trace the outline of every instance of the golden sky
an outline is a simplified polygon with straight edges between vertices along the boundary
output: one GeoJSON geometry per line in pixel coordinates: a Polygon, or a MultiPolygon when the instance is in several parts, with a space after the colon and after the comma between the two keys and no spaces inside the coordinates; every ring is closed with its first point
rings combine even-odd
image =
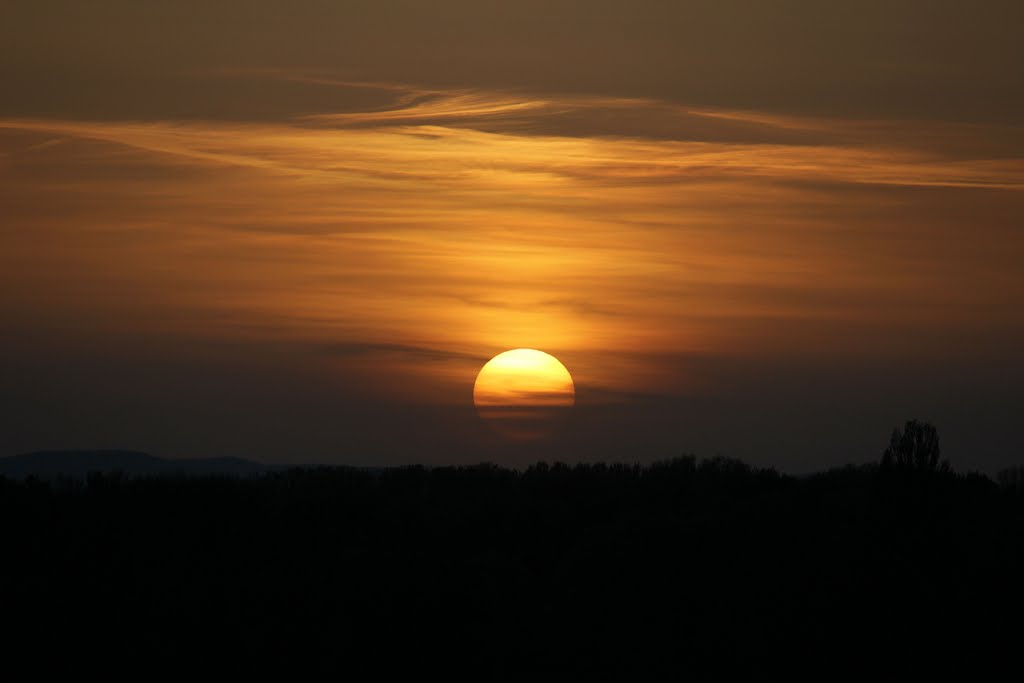
{"type": "MultiPolygon", "coordinates": [[[[760,31],[744,57],[708,47],[723,82],[719,89],[666,76],[673,55],[648,47],[614,67],[592,58],[570,86],[565,71],[579,45],[640,42],[645,30],[630,23],[619,37],[599,20],[590,28],[555,16],[535,46],[555,64],[549,75],[525,46],[488,46],[475,37],[431,53],[410,27],[411,4],[395,3],[394,33],[380,29],[387,16],[359,15],[382,41],[359,58],[298,47],[294,26],[280,29],[294,47],[287,55],[257,50],[273,22],[256,17],[252,34],[226,29],[218,52],[214,24],[181,38],[195,45],[172,55],[158,17],[116,2],[100,4],[136,28],[58,24],[51,49],[21,38],[8,48],[22,61],[3,70],[21,99],[0,109],[0,309],[6,322],[5,352],[14,386],[28,398],[14,405],[6,449],[115,445],[174,455],[227,454],[279,459],[306,457],[367,464],[410,460],[378,447],[371,425],[392,423],[409,441],[382,441],[397,449],[425,443],[433,459],[471,460],[488,441],[464,415],[479,366],[499,351],[525,346],[555,354],[572,372],[582,413],[621,409],[620,433],[657,418],[655,446],[663,457],[699,446],[753,458],[761,416],[774,415],[763,458],[799,468],[817,464],[809,454],[785,460],[803,428],[806,406],[837,402],[829,424],[852,420],[865,450],[914,410],[934,411],[967,438],[1020,407],[1019,399],[993,398],[994,410],[962,405],[963,392],[1002,397],[998,377],[1020,377],[1024,286],[1024,127],[1000,89],[1018,73],[935,76],[947,58],[927,45],[904,44],[905,63],[897,69],[898,40],[881,30],[876,52],[848,36],[850,55],[808,38],[805,73],[778,74],[799,54],[774,55],[776,90],[768,97],[754,87],[760,31]],[[273,415],[274,433],[243,435],[254,415],[273,415]],[[451,409],[452,415],[423,432],[421,419],[400,416],[451,409]],[[893,95],[873,91],[861,77],[880,68],[893,95]],[[91,32],[130,52],[114,57],[83,37],[91,32]],[[422,54],[459,66],[425,75],[422,54]],[[955,102],[973,89],[991,90],[987,104],[955,102]],[[844,104],[834,81],[845,77],[857,103],[844,104]],[[916,111],[897,84],[924,89],[916,111]],[[457,57],[477,55],[493,69],[472,70],[457,57]],[[515,56],[524,68],[513,79],[505,72],[515,56]],[[47,431],[49,415],[69,426],[47,431]],[[944,91],[948,107],[928,108],[944,91]],[[162,39],[146,49],[139,36],[162,39]]],[[[834,22],[792,2],[795,35],[834,22]]],[[[1003,28],[994,21],[978,66],[998,65],[1003,28]]],[[[464,18],[491,36],[503,3],[485,4],[498,14],[464,18]]],[[[318,3],[310,3],[291,20],[313,27],[318,3]]],[[[593,426],[569,452],[577,459],[596,438],[593,426]]],[[[670,44],[653,24],[646,26],[654,46],[670,44]]],[[[846,444],[843,456],[875,455],[846,444]]]]}

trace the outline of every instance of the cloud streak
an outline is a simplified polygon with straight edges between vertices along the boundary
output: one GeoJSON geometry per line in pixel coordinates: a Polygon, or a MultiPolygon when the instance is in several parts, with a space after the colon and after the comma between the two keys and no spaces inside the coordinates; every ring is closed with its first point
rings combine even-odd
{"type": "MultiPolygon", "coordinates": [[[[388,110],[307,116],[291,124],[247,124],[196,122],[91,122],[0,119],[0,129],[84,138],[128,146],[153,154],[180,157],[198,164],[229,165],[299,176],[309,180],[455,182],[473,189],[546,178],[612,184],[685,182],[703,178],[743,178],[932,187],[983,187],[1017,190],[1024,188],[1023,158],[966,158],[944,153],[940,124],[928,124],[929,136],[922,140],[921,122],[895,123],[834,121],[722,111],[688,110],[648,100],[574,97],[539,99],[497,93],[456,91],[452,93],[410,94],[388,110]],[[721,124],[719,138],[725,137],[736,121],[753,130],[745,141],[653,140],[625,135],[598,135],[584,138],[544,133],[545,119],[569,112],[597,118],[609,111],[628,111],[641,120],[653,110],[663,113],[668,109],[684,123],[692,118],[721,124]],[[539,124],[524,132],[516,126],[527,118],[539,124]],[[800,142],[778,142],[796,134],[800,142]],[[493,130],[481,130],[483,123],[494,123],[493,130]]],[[[949,125],[948,144],[961,144],[971,128],[949,125]]],[[[716,137],[705,128],[698,137],[716,137]]],[[[1020,129],[1005,129],[1012,135],[1022,136],[1020,129]]]]}
{"type": "MultiPolygon", "coordinates": [[[[456,384],[467,381],[474,360],[516,346],[543,348],[575,357],[583,384],[624,395],[668,391],[680,377],[637,365],[628,373],[597,360],[601,354],[716,353],[797,353],[830,345],[835,353],[886,347],[869,332],[881,325],[944,327],[974,319],[1005,326],[1012,293],[1022,288],[1013,261],[1021,246],[1015,231],[1024,189],[1024,157],[985,155],[992,136],[1019,134],[1014,128],[824,119],[685,107],[651,99],[416,88],[368,83],[391,94],[389,107],[306,116],[283,122],[0,120],[5,186],[0,198],[18,220],[4,229],[8,285],[30,293],[3,303],[19,316],[43,309],[50,320],[74,320],[85,309],[95,328],[131,328],[185,337],[290,340],[335,349],[332,362],[355,368],[369,353],[398,355],[405,370],[456,384]],[[985,223],[969,254],[956,247],[970,213],[985,223]],[[938,209],[931,204],[937,190],[953,191],[938,209]],[[437,358],[454,360],[447,370],[425,367],[437,358]]],[[[323,82],[328,87],[356,87],[360,84],[323,82]]]]}

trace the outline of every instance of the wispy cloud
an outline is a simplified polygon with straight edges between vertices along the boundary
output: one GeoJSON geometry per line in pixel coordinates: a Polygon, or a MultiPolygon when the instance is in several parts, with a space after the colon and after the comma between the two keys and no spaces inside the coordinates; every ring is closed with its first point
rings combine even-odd
{"type": "Polygon", "coordinates": [[[3,228],[7,288],[29,293],[5,300],[7,308],[46,310],[54,319],[87,309],[95,327],[140,327],[186,337],[210,335],[305,339],[333,352],[333,361],[358,365],[368,353],[399,355],[413,365],[452,358],[464,374],[474,361],[508,347],[529,346],[576,354],[584,381],[611,391],[643,393],[662,384],[650,368],[614,373],[602,368],[593,353],[723,351],[760,353],[819,348],[885,346],[870,330],[882,324],[942,327],[977,316],[997,322],[1006,312],[1021,285],[1015,269],[1024,181],[1024,157],[986,154],[987,140],[1016,130],[898,122],[831,121],[763,113],[691,109],[649,99],[408,88],[394,84],[356,84],[287,72],[281,78],[315,78],[329,86],[385,89],[392,103],[384,108],[311,115],[287,122],[0,120],[5,158],[0,199],[15,219],[3,228]],[[975,240],[967,250],[958,245],[966,233],[975,240]],[[935,204],[939,187],[954,191],[935,204]],[[1007,300],[982,310],[976,303],[1007,300]]]}
{"type": "MultiPolygon", "coordinates": [[[[1024,188],[1023,158],[962,158],[944,154],[940,144],[923,150],[900,139],[920,141],[920,126],[822,120],[727,112],[679,110],[677,115],[754,124],[763,129],[757,142],[720,142],[599,136],[583,138],[532,132],[478,130],[481,121],[518,121],[528,117],[540,120],[552,112],[599,112],[610,107],[642,115],[651,104],[645,100],[585,98],[549,99],[514,98],[502,93],[458,92],[422,94],[387,110],[310,116],[291,124],[253,124],[177,122],[89,122],[3,119],[0,128],[94,139],[207,164],[231,165],[301,176],[309,180],[382,182],[403,181],[455,183],[464,188],[507,187],[550,179],[565,182],[621,184],[661,184],[707,178],[765,178],[782,180],[936,187],[987,187],[1018,190],[1024,188]],[[774,131],[800,131],[806,137],[799,145],[773,142],[774,131]],[[332,126],[303,126],[303,121],[332,126]]],[[[956,139],[961,129],[951,126],[950,138],[956,139]]]]}

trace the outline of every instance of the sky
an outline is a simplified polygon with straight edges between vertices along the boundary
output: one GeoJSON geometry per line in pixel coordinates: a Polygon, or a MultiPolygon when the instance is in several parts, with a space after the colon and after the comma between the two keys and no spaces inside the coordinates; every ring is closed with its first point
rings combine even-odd
{"type": "Polygon", "coordinates": [[[240,456],[268,462],[366,465],[496,463],[518,466],[537,460],[646,462],[688,453],[731,456],[792,473],[878,459],[892,429],[912,417],[933,422],[954,468],[989,471],[1020,462],[1024,327],[1024,5],[1015,1],[772,1],[294,0],[290,2],[13,0],[0,29],[0,455],[56,448],[129,448],[169,457],[240,456]],[[553,434],[527,444],[504,438],[480,419],[472,403],[474,377],[489,358],[511,348],[536,348],[556,356],[571,373],[577,395],[571,415],[553,434]]]}

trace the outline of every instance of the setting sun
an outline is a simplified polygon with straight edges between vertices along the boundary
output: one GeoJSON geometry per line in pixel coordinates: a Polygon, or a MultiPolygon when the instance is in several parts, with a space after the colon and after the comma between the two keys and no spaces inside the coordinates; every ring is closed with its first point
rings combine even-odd
{"type": "Polygon", "coordinates": [[[547,433],[554,419],[575,404],[575,388],[570,374],[563,364],[550,354],[531,349],[514,349],[495,356],[480,370],[474,386],[473,399],[480,415],[505,435],[524,438],[536,438],[547,433]]]}

